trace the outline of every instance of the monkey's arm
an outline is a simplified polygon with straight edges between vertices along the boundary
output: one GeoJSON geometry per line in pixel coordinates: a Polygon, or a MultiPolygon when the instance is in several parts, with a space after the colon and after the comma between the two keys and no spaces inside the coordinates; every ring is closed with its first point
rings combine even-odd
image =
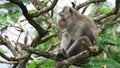
{"type": "Polygon", "coordinates": [[[61,44],[60,43],[60,48],[63,48],[66,52],[67,50],[71,45],[70,46],[71,39],[70,35],[66,32],[65,31],[62,35],[61,44]]]}
{"type": "Polygon", "coordinates": [[[63,58],[63,59],[67,58],[66,52],[69,47],[70,47],[70,44],[71,40],[70,42],[71,39],[68,33],[66,32],[65,31],[62,35],[62,37],[60,47],[58,50],[57,57],[63,58]]]}

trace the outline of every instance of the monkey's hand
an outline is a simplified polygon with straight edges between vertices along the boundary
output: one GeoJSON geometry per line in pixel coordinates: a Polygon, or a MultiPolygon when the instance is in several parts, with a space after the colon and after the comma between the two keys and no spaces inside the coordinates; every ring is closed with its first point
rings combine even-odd
{"type": "Polygon", "coordinates": [[[58,52],[56,56],[56,60],[58,58],[60,58],[60,60],[64,60],[68,58],[67,57],[65,50],[63,48],[59,48],[61,49],[58,49],[58,52]]]}

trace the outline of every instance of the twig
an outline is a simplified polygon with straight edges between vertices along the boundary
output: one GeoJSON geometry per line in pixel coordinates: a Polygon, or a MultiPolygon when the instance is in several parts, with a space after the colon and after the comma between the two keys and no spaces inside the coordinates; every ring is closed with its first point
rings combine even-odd
{"type": "Polygon", "coordinates": [[[88,7],[90,5],[86,6],[85,6],[82,12],[83,15],[84,13],[88,7]]]}
{"type": "Polygon", "coordinates": [[[41,43],[45,42],[54,37],[58,35],[54,34],[52,35],[51,35],[47,37],[42,39],[41,42],[41,43]]]}
{"type": "Polygon", "coordinates": [[[59,41],[57,42],[56,42],[49,47],[46,51],[49,51],[56,47],[56,46],[60,44],[60,41],[59,41]]]}
{"type": "Polygon", "coordinates": [[[9,57],[0,51],[0,56],[9,61],[16,61],[16,59],[12,57],[9,57]]]}
{"type": "Polygon", "coordinates": [[[0,63],[12,64],[15,64],[19,62],[16,61],[11,61],[7,62],[9,61],[4,61],[0,60],[0,63]]]}
{"type": "Polygon", "coordinates": [[[54,30],[57,35],[60,36],[61,32],[60,26],[59,28],[53,21],[49,13],[48,13],[44,15],[48,20],[48,21],[50,25],[54,30]]]}
{"type": "Polygon", "coordinates": [[[112,15],[114,15],[114,11],[110,11],[112,12],[109,12],[105,14],[103,14],[99,16],[94,18],[94,21],[97,22],[103,19],[112,15]]]}
{"type": "Polygon", "coordinates": [[[12,55],[17,56],[17,51],[16,51],[14,46],[11,42],[11,40],[10,42],[7,36],[3,37],[0,35],[0,38],[1,40],[4,44],[5,45],[9,48],[7,49],[11,49],[9,50],[14,54],[12,55]]]}
{"type": "Polygon", "coordinates": [[[54,8],[58,1],[59,0],[53,0],[53,2],[50,6],[45,8],[46,9],[41,9],[41,10],[35,13],[31,14],[32,17],[37,17],[44,13],[48,12],[49,11],[54,8]]]}
{"type": "Polygon", "coordinates": [[[109,23],[104,25],[104,26],[99,28],[98,31],[100,35],[102,32],[103,32],[109,27],[114,24],[119,23],[120,23],[120,20],[115,20],[117,21],[113,21],[109,23]]]}
{"type": "Polygon", "coordinates": [[[19,39],[21,35],[22,31],[21,31],[18,36],[16,43],[18,43],[19,39]]]}

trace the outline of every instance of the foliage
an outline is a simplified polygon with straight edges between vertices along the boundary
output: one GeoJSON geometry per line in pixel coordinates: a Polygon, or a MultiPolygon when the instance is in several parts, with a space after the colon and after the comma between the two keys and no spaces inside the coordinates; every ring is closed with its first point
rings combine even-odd
{"type": "Polygon", "coordinates": [[[29,68],[52,68],[53,65],[55,65],[55,61],[48,59],[42,58],[39,60],[35,61],[33,60],[29,62],[28,67],[29,68]]]}
{"type": "Polygon", "coordinates": [[[6,30],[9,25],[17,22],[19,17],[23,14],[20,12],[20,9],[17,9],[19,8],[12,4],[11,6],[11,3],[7,3],[7,4],[0,5],[1,9],[2,8],[4,7],[3,11],[0,15],[0,31],[2,32],[6,30]]]}
{"type": "MultiPolygon", "coordinates": [[[[100,3],[100,4],[99,14],[97,15],[99,15],[110,12],[112,9],[110,4],[108,3],[100,3]]],[[[91,10],[90,8],[91,12],[89,15],[91,17],[92,17],[94,16],[94,12],[96,8],[95,5],[92,5],[91,10]]]]}
{"type": "Polygon", "coordinates": [[[82,64],[83,68],[101,68],[105,66],[105,67],[110,68],[120,68],[120,60],[117,58],[120,58],[120,38],[118,38],[118,37],[113,35],[111,30],[114,29],[112,28],[116,26],[111,26],[113,27],[108,28],[105,32],[101,34],[97,43],[95,44],[97,45],[103,50],[103,54],[102,52],[99,56],[95,57],[92,57],[90,62],[87,64],[83,64],[83,66],[82,64]]]}

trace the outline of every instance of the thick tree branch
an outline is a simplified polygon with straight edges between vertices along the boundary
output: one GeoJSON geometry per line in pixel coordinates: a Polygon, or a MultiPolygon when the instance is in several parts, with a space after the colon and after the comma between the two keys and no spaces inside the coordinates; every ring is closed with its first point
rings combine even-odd
{"type": "Polygon", "coordinates": [[[24,47],[22,48],[34,54],[45,57],[45,58],[54,59],[55,61],[55,57],[56,55],[45,51],[41,51],[36,49],[32,47],[24,47]]]}
{"type": "MultiPolygon", "coordinates": [[[[78,61],[81,62],[83,62],[81,60],[87,59],[89,57],[99,55],[97,54],[101,53],[101,50],[96,46],[92,48],[90,48],[92,52],[92,54],[86,51],[84,51],[72,57],[62,61],[63,62],[58,63],[56,67],[57,68],[59,68],[65,65],[70,65],[78,61]]],[[[33,48],[34,47],[23,47],[24,49],[34,54],[45,57],[46,58],[52,59],[58,61],[62,58],[56,58],[56,55],[45,51],[41,51],[33,48]]]]}
{"type": "Polygon", "coordinates": [[[70,65],[71,65],[79,60],[80,61],[81,60],[89,57],[89,52],[88,54],[87,50],[84,51],[74,56],[62,61],[62,62],[57,63],[57,65],[53,68],[65,68],[69,66],[70,65]]]}
{"type": "MultiPolygon", "coordinates": [[[[14,65],[20,67],[18,68],[23,68],[22,66],[24,65],[24,67],[25,68],[26,68],[26,64],[31,56],[32,52],[26,51],[23,50],[22,54],[23,55],[16,59],[21,59],[21,63],[20,61],[19,64],[14,65]]],[[[41,41],[41,37],[40,39],[38,35],[36,35],[36,36],[32,42],[30,46],[32,47],[36,47],[41,41]]],[[[28,47],[24,47],[24,44],[22,49],[26,48],[28,47]]]]}
{"type": "Polygon", "coordinates": [[[27,9],[23,3],[22,4],[21,0],[8,0],[11,2],[18,5],[21,9],[23,13],[23,14],[28,21],[38,32],[40,37],[43,37],[46,33],[42,27],[40,27],[40,25],[35,22],[32,18],[30,14],[29,14],[27,9]]]}
{"type": "MultiPolygon", "coordinates": [[[[19,63],[20,64],[16,64],[17,67],[22,68],[23,68],[22,66],[24,65],[24,68],[25,68],[26,68],[26,64],[31,56],[32,53],[31,52],[22,50],[24,52],[20,52],[22,53],[22,56],[21,56],[16,59],[21,59],[19,63]]],[[[40,43],[41,39],[41,37],[40,39],[38,35],[37,35],[32,42],[30,46],[33,47],[35,47],[40,43]]],[[[27,47],[23,47],[22,49],[26,48],[27,47]]],[[[23,46],[24,46],[24,45],[23,44],[23,46]]]]}
{"type": "Polygon", "coordinates": [[[78,10],[83,7],[92,3],[94,3],[105,2],[107,0],[90,0],[88,1],[87,1],[77,6],[76,7],[77,11],[78,10]]]}
{"type": "Polygon", "coordinates": [[[88,57],[95,56],[101,53],[101,50],[97,47],[93,47],[95,48],[89,48],[91,49],[93,53],[91,54],[89,54],[91,53],[86,50],[82,52],[81,52],[78,54],[65,60],[63,60],[63,61],[58,63],[54,68],[64,68],[69,66],[70,65],[74,64],[74,63],[79,61],[80,62],[88,58],[88,57]]]}

